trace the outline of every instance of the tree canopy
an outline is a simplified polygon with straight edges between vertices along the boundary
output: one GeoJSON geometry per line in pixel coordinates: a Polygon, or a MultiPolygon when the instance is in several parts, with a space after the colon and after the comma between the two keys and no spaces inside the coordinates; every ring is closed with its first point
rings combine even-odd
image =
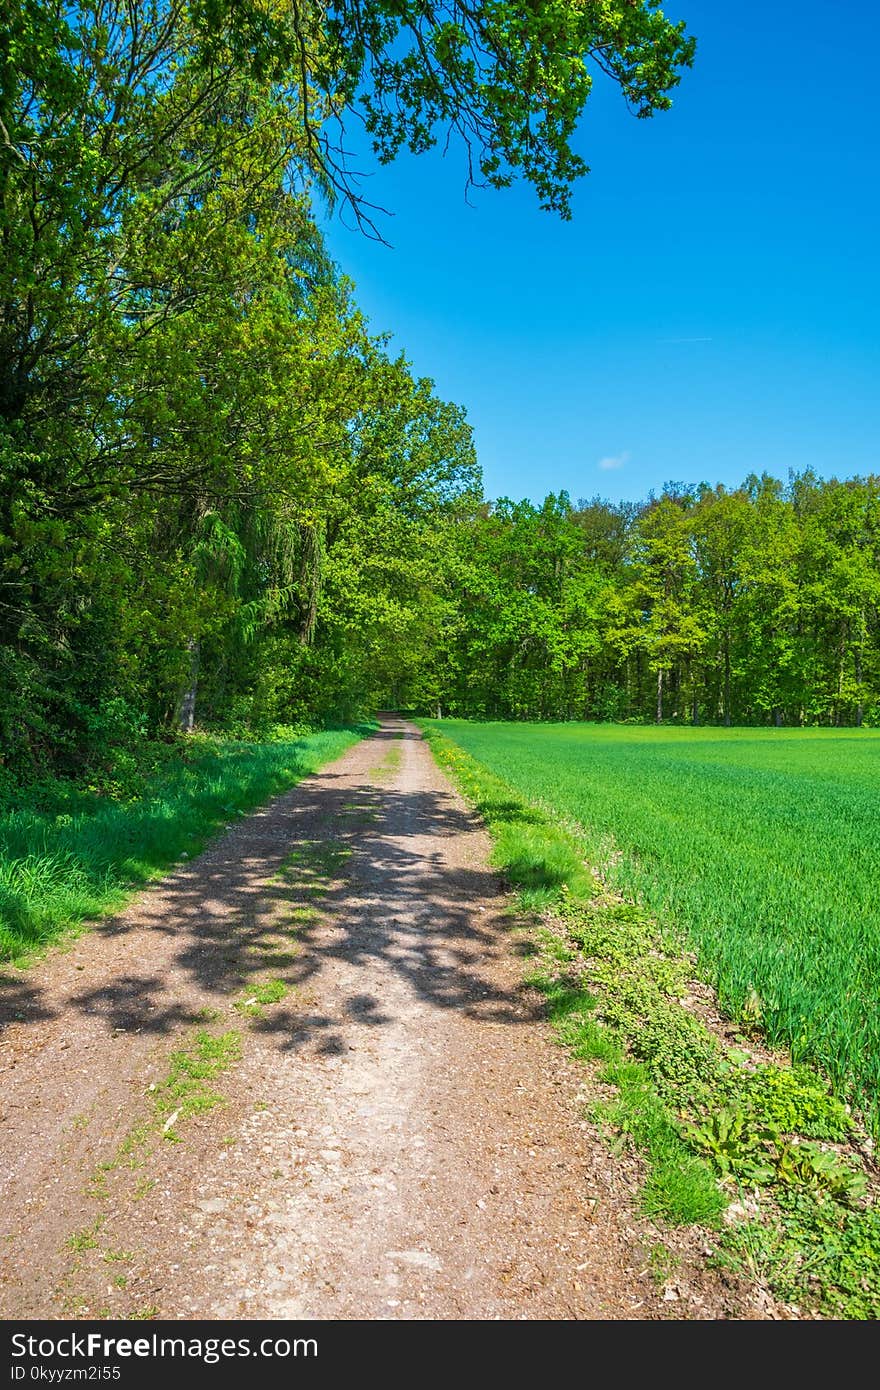
{"type": "Polygon", "coordinates": [[[583,158],[573,147],[574,135],[598,71],[616,83],[635,115],[643,119],[671,105],[670,93],[694,58],[695,43],[683,24],[668,21],[657,0],[544,0],[524,6],[503,0],[475,3],[371,3],[293,6],[293,21],[299,47],[295,56],[299,93],[318,92],[321,114],[332,113],[340,140],[333,142],[333,126],[315,132],[302,108],[320,167],[348,197],[354,192],[345,164],[345,125],[353,117],[361,121],[380,161],[389,162],[404,148],[419,154],[441,139],[459,138],[467,152],[467,180],[501,188],[520,175],[533,185],[543,206],[569,216],[572,182],[588,170],[583,158]]]}

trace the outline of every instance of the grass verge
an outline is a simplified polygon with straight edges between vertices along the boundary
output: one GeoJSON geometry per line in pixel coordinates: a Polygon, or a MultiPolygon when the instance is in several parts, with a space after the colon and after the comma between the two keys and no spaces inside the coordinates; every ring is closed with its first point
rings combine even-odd
{"type": "Polygon", "coordinates": [[[592,1109],[612,1144],[634,1146],[646,1159],[647,1177],[641,1196],[643,1212],[653,1220],[714,1227],[719,1261],[745,1271],[800,1313],[863,1319],[880,1317],[880,1216],[870,1138],[817,1070],[766,1053],[757,1035],[733,1032],[716,1013],[711,991],[696,978],[696,961],[670,927],[613,892],[589,868],[576,833],[548,817],[435,728],[425,728],[433,753],[486,822],[494,843],[494,859],[518,894],[521,907],[535,913],[535,959],[530,981],[544,992],[560,1040],[592,1067],[609,1095],[592,1109]]]}
{"type": "Polygon", "coordinates": [[[291,741],[262,744],[235,743],[197,735],[131,799],[117,800],[57,783],[32,794],[15,808],[0,815],[0,959],[21,960],[88,921],[119,910],[133,890],[162,873],[183,856],[197,853],[213,833],[341,754],[368,730],[364,727],[309,734],[291,741]]]}

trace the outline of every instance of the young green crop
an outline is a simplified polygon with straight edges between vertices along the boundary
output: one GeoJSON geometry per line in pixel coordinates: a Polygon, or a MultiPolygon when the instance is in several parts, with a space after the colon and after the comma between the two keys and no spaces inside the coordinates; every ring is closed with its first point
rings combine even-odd
{"type": "Polygon", "coordinates": [[[840,1092],[866,1109],[876,1129],[880,1114],[880,1014],[875,1005],[880,977],[880,897],[876,850],[880,842],[880,735],[875,731],[671,729],[584,725],[475,724],[448,719],[437,727],[518,791],[574,823],[592,860],[604,863],[612,884],[684,927],[731,1014],[760,1024],[770,1041],[788,1046],[794,1060],[815,1060],[832,1077],[840,1092]]]}

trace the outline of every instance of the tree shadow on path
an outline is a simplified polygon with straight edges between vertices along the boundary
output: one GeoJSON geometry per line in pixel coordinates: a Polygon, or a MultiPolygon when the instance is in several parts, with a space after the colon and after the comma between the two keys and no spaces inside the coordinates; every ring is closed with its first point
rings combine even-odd
{"type": "Polygon", "coordinates": [[[290,991],[289,1000],[252,1013],[250,1027],[285,1051],[310,1048],[325,1055],[343,1051],[343,1029],[380,1029],[396,1022],[404,994],[432,1007],[496,1024],[522,1025],[541,1013],[518,988],[508,990],[488,981],[485,966],[512,947],[497,875],[480,863],[460,863],[459,846],[478,821],[446,790],[396,788],[381,762],[400,739],[419,739],[416,733],[386,725],[349,754],[242,821],[193,861],[141,896],[121,916],[96,924],[76,949],[88,972],[49,992],[35,973],[0,972],[0,1030],[13,1022],[20,1030],[77,1011],[108,1031],[169,1035],[233,1004],[247,1012],[249,992],[270,975],[290,991]],[[321,1000],[321,973],[335,971],[344,982],[335,1013],[304,1003],[305,994],[321,1000]],[[353,761],[364,768],[358,774],[344,770],[353,761]]]}

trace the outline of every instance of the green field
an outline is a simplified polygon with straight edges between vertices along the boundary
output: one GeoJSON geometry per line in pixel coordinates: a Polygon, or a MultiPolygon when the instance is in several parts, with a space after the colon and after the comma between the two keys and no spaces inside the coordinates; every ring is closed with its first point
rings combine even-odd
{"type": "Polygon", "coordinates": [[[446,719],[434,726],[528,799],[579,825],[590,858],[605,865],[614,885],[681,926],[730,1014],[758,1019],[770,1041],[788,1046],[794,1059],[818,1061],[842,1091],[870,1113],[875,1126],[880,1112],[880,875],[880,733],[874,731],[678,729],[568,724],[482,724],[446,719]]]}

